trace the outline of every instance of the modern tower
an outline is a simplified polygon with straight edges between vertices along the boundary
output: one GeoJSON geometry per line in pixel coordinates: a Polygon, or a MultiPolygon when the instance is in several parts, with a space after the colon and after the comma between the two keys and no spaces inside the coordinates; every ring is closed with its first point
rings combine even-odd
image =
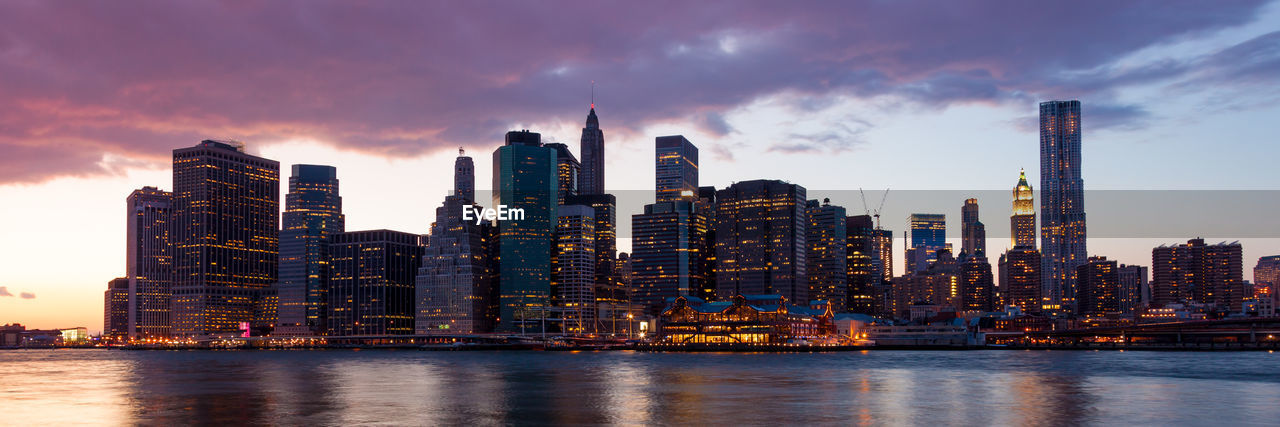
{"type": "Polygon", "coordinates": [[[1119,291],[1119,308],[1122,313],[1132,313],[1150,303],[1150,291],[1148,275],[1148,267],[1144,266],[1120,264],[1118,268],[1119,291]]]}
{"type": "Polygon", "coordinates": [[[342,213],[342,201],[335,167],[330,166],[299,164],[292,166],[280,237],[279,283],[278,287],[279,305],[279,318],[275,335],[321,335],[326,327],[328,280],[329,276],[328,251],[328,235],[345,232],[345,217],[342,213]]]}
{"type": "Polygon", "coordinates": [[[154,187],[145,187],[134,191],[127,197],[127,251],[126,280],[127,308],[125,333],[130,337],[166,337],[170,335],[170,316],[173,281],[173,264],[170,234],[171,203],[172,193],[161,191],[154,187]]]}
{"type": "Polygon", "coordinates": [[[558,181],[557,150],[542,146],[540,134],[527,131],[514,131],[506,133],[506,144],[493,152],[493,208],[521,209],[522,218],[497,221],[498,232],[499,292],[499,332],[537,332],[542,330],[549,302],[550,292],[552,243],[555,234],[558,181]]]}
{"type": "Polygon", "coordinates": [[[677,200],[646,205],[642,214],[632,215],[632,252],[629,258],[632,271],[631,286],[633,302],[650,314],[655,314],[661,310],[666,299],[687,296],[714,298],[714,289],[708,289],[711,271],[705,268],[707,260],[711,255],[704,244],[710,225],[705,214],[700,211],[700,205],[688,200],[677,200]]]}
{"type": "Polygon", "coordinates": [[[1077,100],[1065,101],[1050,101],[1040,103],[1041,216],[1041,248],[1044,258],[1042,268],[1044,292],[1051,305],[1066,309],[1074,305],[1076,268],[1087,261],[1083,181],[1081,177],[1081,103],[1077,100]]]}
{"type": "Polygon", "coordinates": [[[330,234],[332,273],[329,283],[327,326],[328,334],[336,336],[367,335],[406,335],[414,333],[415,279],[423,257],[420,235],[388,230],[372,230],[330,234]]]}
{"type": "Polygon", "coordinates": [[[939,214],[917,214],[909,215],[908,221],[911,232],[910,239],[910,246],[906,252],[907,273],[924,271],[938,259],[938,251],[949,248],[945,241],[946,226],[945,221],[945,215],[939,214]]]}
{"type": "Polygon", "coordinates": [[[810,300],[806,256],[806,191],[804,187],[776,180],[754,180],[735,183],[717,193],[715,257],[717,296],[724,301],[737,295],[760,295],[777,294],[799,304],[807,304],[810,300]]]}
{"type": "Polygon", "coordinates": [[[849,293],[847,246],[846,213],[845,208],[830,204],[830,199],[824,199],[820,204],[818,200],[808,200],[806,207],[806,214],[808,221],[806,228],[806,268],[809,286],[809,297],[814,300],[828,301],[835,312],[847,312],[849,293]]]}
{"type": "Polygon", "coordinates": [[[579,182],[579,193],[588,195],[605,193],[605,156],[604,135],[599,125],[593,102],[586,120],[586,125],[582,131],[580,147],[582,166],[579,182]]]}
{"type": "Polygon", "coordinates": [[[877,233],[870,215],[859,215],[845,218],[846,242],[846,277],[848,285],[846,293],[846,307],[849,312],[868,314],[876,314],[876,286],[882,282],[883,278],[878,271],[878,256],[877,233]]]}
{"type": "Polygon", "coordinates": [[[1019,180],[1012,192],[1013,196],[1011,222],[1011,247],[1019,247],[1036,248],[1036,222],[1033,190],[1026,180],[1025,171],[1021,169],[1019,180]]]}
{"type": "Polygon", "coordinates": [[[985,256],[986,242],[985,226],[979,220],[979,206],[976,198],[968,198],[962,208],[962,254],[969,256],[985,256]]]}
{"type": "Polygon", "coordinates": [[[680,135],[656,137],[656,168],[656,202],[662,202],[680,200],[691,200],[695,198],[698,190],[698,149],[684,137],[680,135]]]}
{"type": "Polygon", "coordinates": [[[569,149],[567,145],[560,143],[548,143],[543,146],[555,150],[557,158],[557,204],[564,205],[566,197],[579,194],[580,176],[581,164],[569,149]]]}
{"type": "Polygon", "coordinates": [[[247,324],[260,333],[270,330],[275,319],[275,298],[270,288],[277,280],[279,224],[279,162],[244,153],[243,144],[230,141],[205,140],[193,147],[173,150],[173,183],[171,227],[172,254],[175,272],[171,315],[173,334],[184,336],[237,333],[247,324]]]}
{"type": "Polygon", "coordinates": [[[561,314],[562,331],[579,334],[595,331],[596,313],[596,275],[595,210],[589,206],[577,205],[563,205],[558,208],[555,244],[552,260],[552,288],[558,310],[561,314]]]}
{"type": "Polygon", "coordinates": [[[598,328],[592,331],[603,330],[612,331],[629,312],[628,307],[630,300],[627,289],[620,281],[616,274],[617,204],[615,196],[611,194],[580,194],[566,198],[565,204],[587,206],[593,208],[594,227],[594,237],[596,260],[594,281],[597,307],[600,314],[597,318],[598,328]]]}

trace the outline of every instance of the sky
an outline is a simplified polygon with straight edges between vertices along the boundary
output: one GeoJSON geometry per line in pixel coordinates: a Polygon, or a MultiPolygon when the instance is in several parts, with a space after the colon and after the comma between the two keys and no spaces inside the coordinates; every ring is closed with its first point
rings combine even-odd
{"type": "MultiPolygon", "coordinates": [[[[125,196],[143,185],[171,189],[171,151],[211,137],[244,141],[249,152],[280,161],[286,183],[288,164],[315,163],[337,166],[349,230],[385,228],[425,233],[450,185],[452,160],[460,146],[476,159],[477,187],[488,188],[492,153],[508,130],[529,128],[575,149],[593,95],[606,140],[608,191],[652,197],[654,136],[682,133],[701,149],[701,184],[722,188],[736,181],[767,178],[802,184],[814,195],[828,194],[855,215],[864,211],[856,190],[865,187],[872,210],[888,187],[882,221],[899,234],[910,212],[946,213],[955,234],[964,194],[1011,190],[1021,167],[1038,190],[1037,102],[1054,99],[1082,100],[1083,181],[1092,190],[1254,190],[1236,196],[1278,198],[1274,161],[1280,153],[1280,3],[1244,0],[1228,2],[1162,1],[989,2],[869,1],[827,2],[710,1],[690,2],[359,2],[73,2],[7,1],[0,5],[0,239],[0,322],[101,330],[105,283],[125,272],[125,196]],[[894,196],[917,190],[946,190],[946,196],[909,204],[894,196]]],[[[1158,236],[1107,235],[1090,241],[1090,252],[1133,264],[1150,265],[1150,247],[1198,236],[1244,243],[1246,280],[1258,256],[1280,253],[1276,215],[1253,215],[1255,234],[1215,230],[1209,217],[1158,236]]],[[[1008,230],[1008,197],[983,198],[983,219],[989,230],[1008,230]]],[[[989,242],[992,253],[1007,247],[1007,232],[989,242]]],[[[1139,207],[1129,210],[1134,218],[1160,217],[1139,207]]]]}

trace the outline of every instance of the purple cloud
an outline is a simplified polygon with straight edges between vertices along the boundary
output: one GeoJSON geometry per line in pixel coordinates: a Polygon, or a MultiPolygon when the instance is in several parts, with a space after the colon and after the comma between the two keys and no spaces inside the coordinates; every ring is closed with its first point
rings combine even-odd
{"type": "Polygon", "coordinates": [[[1,286],[0,287],[0,297],[10,297],[15,296],[7,290],[7,287],[1,286]]]}
{"type": "MultiPolygon", "coordinates": [[[[652,122],[682,120],[718,136],[733,132],[723,113],[762,97],[787,92],[814,109],[832,96],[899,95],[922,106],[941,107],[954,103],[1028,102],[1045,98],[1097,96],[1105,101],[1117,87],[1193,73],[1226,82],[1244,79],[1274,82],[1278,74],[1274,32],[1199,61],[1155,63],[1131,71],[1106,68],[1119,58],[1146,47],[1249,22],[1256,16],[1261,1],[1216,3],[1208,14],[1198,2],[985,2],[973,4],[923,2],[750,3],[737,1],[592,3],[500,2],[347,3],[318,1],[65,3],[32,1],[7,3],[0,21],[0,182],[38,182],[58,176],[108,174],[119,165],[104,163],[104,155],[132,162],[166,162],[171,149],[208,137],[233,137],[252,142],[307,136],[386,156],[413,155],[465,145],[495,145],[510,124],[581,120],[590,80],[599,81],[597,101],[603,124],[612,135],[633,135],[652,122]]],[[[813,134],[811,141],[842,141],[813,134]]]]}
{"type": "Polygon", "coordinates": [[[22,292],[19,296],[23,299],[33,299],[35,298],[35,294],[27,292],[22,292]]]}

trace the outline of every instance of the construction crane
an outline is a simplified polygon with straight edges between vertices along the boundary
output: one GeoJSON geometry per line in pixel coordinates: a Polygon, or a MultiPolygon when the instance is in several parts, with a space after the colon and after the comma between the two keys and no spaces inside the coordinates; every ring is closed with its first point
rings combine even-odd
{"type": "Polygon", "coordinates": [[[870,211],[863,191],[861,187],[859,190],[861,199],[864,206],[864,211],[866,215],[870,215],[874,218],[876,231],[881,229],[880,219],[881,212],[889,191],[889,189],[886,189],[882,196],[882,198],[876,210],[870,211]]]}

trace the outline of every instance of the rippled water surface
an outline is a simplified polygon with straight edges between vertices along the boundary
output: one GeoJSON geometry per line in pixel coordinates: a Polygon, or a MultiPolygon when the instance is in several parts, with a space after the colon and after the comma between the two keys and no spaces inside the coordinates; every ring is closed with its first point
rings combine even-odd
{"type": "Polygon", "coordinates": [[[1280,422],[1280,353],[1077,352],[1073,351],[882,351],[815,354],[696,354],[517,352],[324,351],[185,351],[19,350],[0,352],[0,425],[216,423],[221,424],[391,424],[395,425],[552,423],[571,424],[783,424],[1046,425],[1113,424],[1275,425],[1280,422]]]}

